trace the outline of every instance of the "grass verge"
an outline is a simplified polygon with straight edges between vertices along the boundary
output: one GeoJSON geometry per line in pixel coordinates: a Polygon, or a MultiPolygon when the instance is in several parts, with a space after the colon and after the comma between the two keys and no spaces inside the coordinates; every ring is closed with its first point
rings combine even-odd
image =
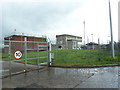
{"type": "MultiPolygon", "coordinates": [[[[120,53],[117,53],[116,57],[114,58],[115,59],[111,58],[110,52],[105,50],[76,50],[70,49],[72,50],[68,49],[70,50],[62,49],[52,49],[52,53],[54,53],[53,65],[58,66],[74,66],[74,65],[78,66],[76,65],[81,66],[90,66],[101,65],[105,65],[118,64],[120,56],[120,53]]],[[[46,55],[47,57],[47,53],[46,51],[42,51],[40,52],[27,52],[27,59],[28,57],[27,63],[29,63],[34,64],[47,62],[47,59],[46,55]],[[46,58],[38,58],[39,57],[46,57],[46,58]],[[30,58],[35,58],[33,59],[28,59],[30,58]]],[[[12,52],[11,55],[11,60],[15,60],[18,62],[21,63],[24,63],[24,60],[20,60],[18,59],[18,61],[17,60],[17,59],[14,58],[14,54],[12,52]]],[[[8,53],[3,53],[2,56],[3,57],[2,60],[9,60],[9,56],[8,53]]],[[[23,55],[21,59],[24,59],[24,53],[23,51],[23,55]]]]}

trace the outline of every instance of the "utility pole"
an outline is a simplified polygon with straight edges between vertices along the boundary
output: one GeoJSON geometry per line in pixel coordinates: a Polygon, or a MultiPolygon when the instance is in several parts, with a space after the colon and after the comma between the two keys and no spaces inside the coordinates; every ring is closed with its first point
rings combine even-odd
{"type": "Polygon", "coordinates": [[[111,39],[111,45],[112,57],[113,59],[115,57],[114,46],[113,37],[112,28],[112,24],[111,11],[110,0],[109,1],[109,15],[110,23],[110,27],[111,39]]]}
{"type": "Polygon", "coordinates": [[[85,44],[85,21],[83,21],[84,27],[84,46],[85,44]]]}

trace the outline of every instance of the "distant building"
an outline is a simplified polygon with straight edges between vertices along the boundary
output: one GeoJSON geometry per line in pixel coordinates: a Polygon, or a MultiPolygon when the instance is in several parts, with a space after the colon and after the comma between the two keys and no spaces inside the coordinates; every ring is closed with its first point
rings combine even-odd
{"type": "Polygon", "coordinates": [[[80,48],[78,46],[78,42],[82,42],[82,37],[71,35],[65,34],[61,34],[63,35],[56,35],[56,44],[58,48],[69,49],[75,49],[80,48]]]}
{"type": "MultiPolygon", "coordinates": [[[[7,46],[9,45],[9,40],[12,41],[17,41],[15,42],[11,42],[11,48],[10,46],[11,52],[14,52],[18,50],[23,51],[24,51],[24,40],[26,36],[26,41],[30,41],[32,42],[27,42],[27,44],[26,48],[30,50],[28,51],[37,51],[38,45],[47,45],[44,43],[34,43],[37,42],[47,42],[46,38],[42,37],[36,37],[30,36],[16,35],[12,35],[8,37],[6,37],[4,38],[5,42],[4,40],[4,45],[7,46]]],[[[4,47],[4,52],[8,52],[9,51],[9,47],[4,47]]]]}
{"type": "Polygon", "coordinates": [[[86,44],[87,49],[99,49],[100,48],[99,44],[92,42],[86,44]]]}
{"type": "Polygon", "coordinates": [[[53,49],[56,49],[56,44],[51,44],[51,48],[53,49]]]}

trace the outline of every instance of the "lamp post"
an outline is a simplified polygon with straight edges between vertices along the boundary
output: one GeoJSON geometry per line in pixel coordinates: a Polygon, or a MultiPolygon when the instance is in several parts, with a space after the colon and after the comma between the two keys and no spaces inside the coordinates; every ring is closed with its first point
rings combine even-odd
{"type": "Polygon", "coordinates": [[[83,21],[84,27],[84,46],[85,44],[85,21],[83,21]]]}
{"type": "Polygon", "coordinates": [[[92,36],[92,49],[94,49],[94,45],[93,38],[93,34],[91,34],[92,36]]]}
{"type": "Polygon", "coordinates": [[[14,29],[14,36],[16,33],[16,29],[14,29]]]}

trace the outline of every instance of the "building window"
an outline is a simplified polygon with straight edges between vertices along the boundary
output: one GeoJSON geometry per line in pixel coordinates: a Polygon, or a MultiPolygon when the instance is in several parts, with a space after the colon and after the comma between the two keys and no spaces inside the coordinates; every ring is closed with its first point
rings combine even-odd
{"type": "Polygon", "coordinates": [[[62,46],[58,46],[58,48],[62,49],[62,46]]]}
{"type": "Polygon", "coordinates": [[[72,47],[73,49],[77,49],[77,41],[73,41],[72,47]]]}
{"type": "Polygon", "coordinates": [[[65,40],[62,40],[57,43],[59,44],[65,44],[65,40]]]}

